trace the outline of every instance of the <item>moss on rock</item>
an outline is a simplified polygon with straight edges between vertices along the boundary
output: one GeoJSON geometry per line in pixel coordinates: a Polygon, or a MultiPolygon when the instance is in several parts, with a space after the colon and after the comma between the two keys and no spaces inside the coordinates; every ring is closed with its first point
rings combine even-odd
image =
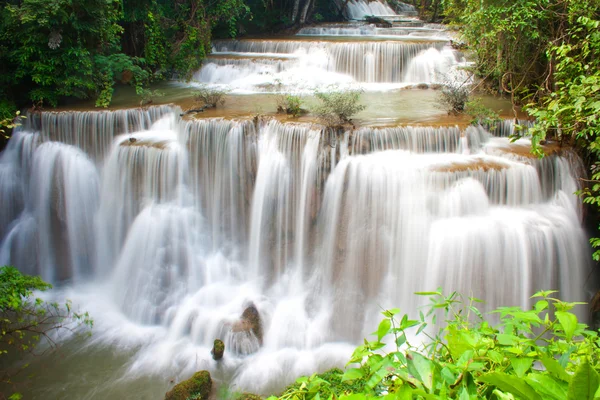
{"type": "Polygon", "coordinates": [[[211,351],[212,356],[214,360],[218,360],[222,359],[225,349],[225,347],[223,341],[219,339],[215,339],[214,342],[213,348],[211,351]]]}
{"type": "Polygon", "coordinates": [[[243,393],[234,399],[237,400],[263,400],[263,398],[262,397],[255,394],[249,393],[243,393]]]}
{"type": "Polygon", "coordinates": [[[208,371],[198,371],[190,378],[181,382],[174,386],[172,390],[165,394],[165,400],[208,400],[212,386],[212,382],[210,374],[208,371]]]}

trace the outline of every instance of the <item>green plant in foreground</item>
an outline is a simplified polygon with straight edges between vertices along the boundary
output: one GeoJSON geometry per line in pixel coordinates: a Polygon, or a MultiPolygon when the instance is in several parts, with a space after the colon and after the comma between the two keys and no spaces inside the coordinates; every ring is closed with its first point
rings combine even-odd
{"type": "Polygon", "coordinates": [[[16,111],[15,113],[15,117],[5,118],[0,120],[0,135],[7,139],[9,138],[9,136],[6,132],[6,128],[11,130],[16,127],[20,125],[20,119],[26,118],[27,117],[23,116],[20,115],[20,111],[16,111]]]}
{"type": "Polygon", "coordinates": [[[359,400],[372,398],[397,399],[497,399],[501,400],[530,399],[582,400],[600,398],[600,343],[597,332],[589,330],[571,311],[578,303],[565,302],[552,296],[557,291],[541,291],[531,297],[538,300],[530,311],[517,307],[502,307],[489,313],[500,320],[495,325],[488,321],[475,305],[479,300],[470,297],[467,302],[455,292],[446,297],[439,291],[416,293],[431,297],[426,313],[420,312],[418,319],[412,320],[405,314],[399,319],[400,309],[383,310],[384,318],[374,333],[376,340],[368,341],[356,348],[349,362],[350,367],[344,372],[339,381],[349,385],[339,390],[331,377],[324,379],[325,374],[300,379],[282,395],[279,399],[334,399],[359,400]],[[436,333],[431,333],[438,317],[443,315],[445,321],[436,333]]]}
{"type": "MultiPolygon", "coordinates": [[[[77,326],[83,325],[90,329],[94,323],[87,312],[83,313],[74,312],[69,301],[62,305],[42,301],[41,299],[33,297],[34,291],[44,291],[50,289],[51,285],[43,281],[40,277],[21,274],[15,267],[3,266],[0,270],[0,356],[17,352],[35,353],[40,350],[35,346],[44,338],[47,345],[46,350],[51,350],[57,347],[53,333],[62,330],[73,331],[77,326]]],[[[0,382],[6,384],[12,384],[12,378],[19,370],[14,370],[3,365],[0,369],[0,382]]],[[[10,397],[18,400],[20,395],[16,394],[10,397]]],[[[20,368],[27,368],[27,363],[20,368]]]]}

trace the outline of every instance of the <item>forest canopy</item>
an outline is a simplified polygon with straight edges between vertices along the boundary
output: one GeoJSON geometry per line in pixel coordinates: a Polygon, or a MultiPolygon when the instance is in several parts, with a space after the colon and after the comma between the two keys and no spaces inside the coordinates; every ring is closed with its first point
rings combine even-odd
{"type": "Polygon", "coordinates": [[[133,85],[139,93],[144,84],[176,74],[181,77],[190,77],[210,50],[211,28],[220,22],[226,22],[231,35],[236,34],[236,19],[249,15],[250,11],[242,0],[221,0],[217,1],[189,0],[172,1],[158,0],[11,0],[0,2],[0,112],[11,114],[15,107],[30,104],[56,106],[63,97],[96,98],[96,106],[108,107],[112,97],[114,82],[120,82],[133,85]]]}
{"type": "Polygon", "coordinates": [[[98,107],[106,107],[110,104],[115,83],[132,85],[140,95],[145,85],[157,80],[176,78],[190,79],[210,50],[210,41],[213,36],[234,37],[239,33],[272,32],[305,23],[314,16],[316,20],[339,18],[341,3],[326,0],[101,0],[0,0],[0,117],[9,118],[19,106],[55,106],[65,98],[94,98],[98,107]]]}

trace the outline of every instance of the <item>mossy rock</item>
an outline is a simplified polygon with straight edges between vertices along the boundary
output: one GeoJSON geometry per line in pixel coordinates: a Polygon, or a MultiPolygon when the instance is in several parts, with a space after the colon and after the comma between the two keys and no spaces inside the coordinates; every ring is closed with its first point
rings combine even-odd
{"type": "Polygon", "coordinates": [[[225,349],[225,347],[223,341],[219,339],[215,339],[214,342],[213,348],[211,351],[212,356],[214,360],[218,361],[218,360],[222,359],[225,349]]]}
{"type": "Polygon", "coordinates": [[[212,382],[210,374],[208,371],[198,371],[190,378],[181,382],[174,386],[172,390],[165,394],[165,400],[208,400],[212,386],[212,382]]]}
{"type": "Polygon", "coordinates": [[[255,394],[249,393],[243,393],[234,399],[237,400],[263,400],[263,398],[262,397],[255,394]]]}

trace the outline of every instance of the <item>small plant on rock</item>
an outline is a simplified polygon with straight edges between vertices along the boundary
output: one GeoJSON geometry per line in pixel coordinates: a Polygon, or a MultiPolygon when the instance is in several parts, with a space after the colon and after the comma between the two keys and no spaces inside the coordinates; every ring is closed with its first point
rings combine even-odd
{"type": "Polygon", "coordinates": [[[164,96],[164,93],[158,90],[152,90],[147,88],[143,88],[138,91],[138,97],[139,95],[141,99],[140,102],[140,107],[153,103],[155,98],[164,96]]]}
{"type": "Polygon", "coordinates": [[[483,104],[480,99],[474,99],[468,101],[465,106],[465,111],[471,118],[471,124],[480,124],[486,126],[493,125],[501,121],[499,115],[494,111],[488,107],[483,104]]]}
{"type": "Polygon", "coordinates": [[[334,86],[331,86],[325,91],[316,90],[313,95],[319,100],[319,104],[311,110],[316,114],[322,124],[329,128],[336,127],[351,123],[351,117],[367,107],[364,105],[360,104],[360,99],[363,89],[350,89],[344,90],[334,86]]]}
{"type": "Polygon", "coordinates": [[[300,96],[292,94],[280,94],[277,98],[277,113],[284,113],[296,117],[306,112],[302,107],[302,100],[300,96]]]}
{"type": "Polygon", "coordinates": [[[470,88],[464,84],[452,83],[447,83],[440,89],[437,101],[440,107],[445,110],[450,114],[457,115],[465,112],[466,106],[470,99],[470,88]]]}
{"type": "Polygon", "coordinates": [[[204,108],[215,108],[220,105],[222,107],[225,103],[225,95],[230,91],[226,89],[211,88],[205,85],[203,85],[198,89],[193,92],[193,98],[195,102],[202,104],[204,108]]]}

